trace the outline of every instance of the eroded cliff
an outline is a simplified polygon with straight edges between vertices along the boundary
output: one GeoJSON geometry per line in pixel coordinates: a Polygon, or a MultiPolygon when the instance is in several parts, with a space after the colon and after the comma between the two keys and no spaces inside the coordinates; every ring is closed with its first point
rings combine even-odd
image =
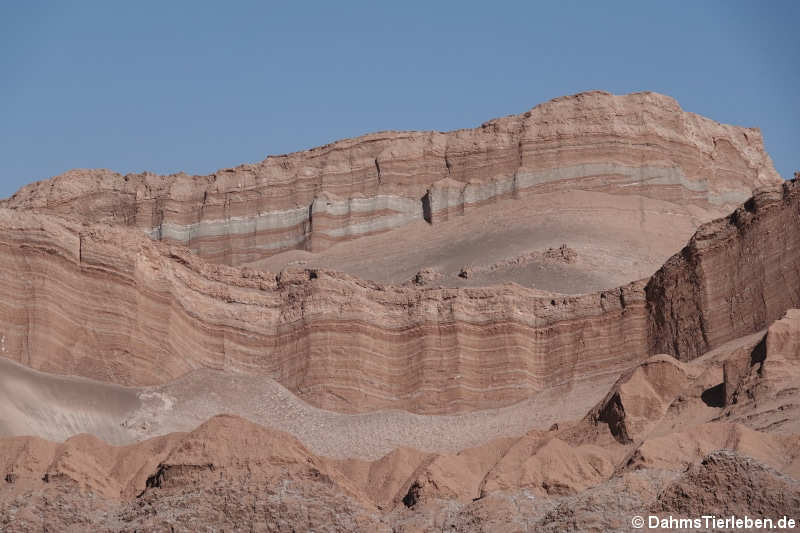
{"type": "Polygon", "coordinates": [[[781,317],[788,308],[800,306],[800,184],[794,179],[776,187],[762,189],[729,216],[702,226],[684,249],[669,260],[651,279],[646,288],[650,318],[649,323],[650,351],[656,353],[670,353],[683,360],[694,358],[726,341],[760,330],[781,317]]]}
{"type": "Polygon", "coordinates": [[[757,130],[726,126],[681,110],[673,99],[649,92],[621,96],[592,92],[552,100],[522,115],[493,120],[476,129],[442,133],[379,133],[220,172],[210,176],[120,175],[106,171],[77,171],[28,186],[0,205],[0,291],[1,355],[38,369],[130,385],[160,384],[200,368],[268,376],[315,405],[343,411],[363,411],[392,407],[423,413],[444,413],[509,405],[546,388],[615,375],[652,353],[666,351],[687,360],[733,337],[756,331],[798,302],[798,196],[795,182],[781,186],[757,130]],[[376,283],[323,268],[285,269],[278,274],[217,263],[239,264],[291,247],[317,248],[425,218],[433,224],[500,198],[580,190],[581,207],[562,193],[559,207],[574,219],[565,228],[587,223],[584,215],[596,192],[613,211],[613,198],[659,198],[646,209],[666,212],[679,203],[696,207],[692,220],[702,220],[744,198],[760,185],[766,188],[728,218],[703,225],[687,247],[651,278],[588,294],[558,295],[514,284],[454,288],[376,283]]]}
{"type": "Polygon", "coordinates": [[[206,260],[234,265],[250,262],[292,248],[320,251],[334,243],[396,228],[423,218],[434,224],[479,205],[533,193],[577,189],[639,195],[686,204],[717,214],[747,199],[755,186],[780,182],[757,129],[724,125],[682,110],[672,98],[651,92],[618,96],[596,91],[551,100],[519,115],[492,120],[477,128],[450,132],[382,132],[216,172],[208,176],[133,174],[124,176],[107,170],[77,170],[24,188],[5,203],[8,208],[31,208],[90,221],[133,226],[155,239],[184,244],[206,260]]]}
{"type": "Polygon", "coordinates": [[[0,530],[230,530],[497,531],[628,530],[634,514],[790,516],[800,503],[798,419],[800,311],[800,285],[800,183],[778,180],[757,130],[725,126],[681,110],[673,100],[650,92],[621,96],[592,92],[554,100],[525,113],[454,133],[379,133],[204,176],[117,175],[108,171],[77,171],[26,187],[0,207],[0,530]],[[751,196],[725,219],[713,217],[751,196]],[[351,268],[358,261],[372,262],[372,271],[351,268]]]}
{"type": "Polygon", "coordinates": [[[0,289],[7,296],[0,304],[4,356],[45,371],[80,375],[125,384],[155,384],[202,367],[268,375],[318,406],[351,411],[396,407],[419,412],[445,412],[508,405],[546,387],[617,373],[652,353],[671,352],[687,360],[732,338],[752,333],[800,302],[800,282],[795,266],[800,260],[800,196],[797,181],[760,192],[728,218],[703,225],[686,248],[670,260],[653,278],[608,291],[576,296],[555,296],[514,285],[455,289],[383,285],[324,270],[284,270],[279,275],[206,263],[183,248],[158,243],[123,228],[80,224],[47,215],[1,209],[0,289]]]}
{"type": "Polygon", "coordinates": [[[545,295],[514,285],[467,289],[384,286],[326,270],[285,270],[278,275],[206,263],[183,248],[163,245],[121,228],[82,225],[40,214],[0,210],[4,238],[0,247],[0,291],[9,296],[0,303],[4,356],[44,371],[80,375],[123,384],[157,384],[201,367],[268,375],[315,404],[335,409],[356,410],[396,407],[422,412],[445,412],[510,404],[546,387],[619,371],[640,357],[645,348],[647,330],[643,283],[581,296],[545,295]]]}

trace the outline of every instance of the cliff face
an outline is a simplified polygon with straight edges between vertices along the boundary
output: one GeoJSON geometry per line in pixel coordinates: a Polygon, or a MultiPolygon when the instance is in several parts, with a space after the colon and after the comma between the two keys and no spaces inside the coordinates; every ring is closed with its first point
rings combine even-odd
{"type": "Polygon", "coordinates": [[[621,96],[587,93],[548,102],[527,113],[452,133],[380,133],[203,177],[112,174],[106,171],[78,171],[27,187],[0,205],[0,432],[0,487],[0,530],[77,530],[298,530],[628,530],[630,517],[642,513],[789,516],[798,509],[800,465],[800,309],[800,287],[800,181],[780,182],[755,130],[723,126],[680,110],[674,100],[650,93],[621,96]],[[330,269],[343,254],[381,271],[415,256],[413,275],[382,278],[381,284],[330,269]],[[622,284],[617,288],[570,296],[498,281],[518,278],[531,287],[543,287],[541,269],[573,292],[622,284]],[[730,215],[701,225],[688,244],[649,278],[629,282],[656,269],[702,222],[745,196],[750,198],[730,215]],[[263,257],[296,246],[317,252],[336,242],[407,225],[406,229],[339,245],[324,253],[297,252],[263,257]],[[589,272],[619,275],[578,291],[582,274],[589,272]],[[448,271],[472,285],[446,288],[448,271]],[[271,264],[278,274],[238,264],[271,264]],[[517,267],[530,277],[501,277],[517,267]]]}
{"type": "Polygon", "coordinates": [[[657,353],[670,353],[683,360],[691,359],[724,342],[760,330],[781,317],[788,308],[800,306],[800,186],[796,180],[761,190],[726,218],[702,226],[684,249],[668,261],[651,279],[646,288],[648,302],[650,351],[657,353]]]}
{"type": "Polygon", "coordinates": [[[4,356],[45,371],[81,375],[124,384],[155,384],[200,367],[268,375],[318,406],[349,411],[397,407],[419,412],[448,412],[511,404],[547,387],[617,373],[653,352],[668,352],[687,360],[732,338],[756,331],[791,307],[800,305],[800,278],[795,267],[800,259],[800,197],[796,181],[760,192],[728,218],[703,225],[687,247],[650,279],[609,291],[569,297],[546,295],[515,285],[460,289],[384,286],[326,270],[287,270],[278,275],[206,263],[183,248],[153,242],[138,233],[102,225],[87,226],[45,215],[0,209],[3,239],[0,245],[0,291],[7,296],[0,304],[4,356]]]}
{"type": "Polygon", "coordinates": [[[396,228],[422,218],[434,223],[476,205],[535,192],[578,189],[641,195],[708,208],[727,208],[745,200],[756,186],[779,182],[758,130],[724,125],[683,111],[672,98],[648,92],[617,96],[599,91],[551,100],[523,114],[490,121],[475,129],[450,132],[384,132],[341,141],[303,152],[268,158],[260,163],[223,170],[208,176],[136,174],[123,176],[106,170],[74,171],[24,188],[4,204],[11,208],[31,208],[87,220],[135,227],[158,240],[183,244],[208,261],[237,265],[292,248],[320,250],[335,242],[396,228]]]}
{"type": "Polygon", "coordinates": [[[705,214],[749,196],[752,188],[778,180],[757,130],[721,125],[681,110],[673,99],[651,93],[616,96],[595,92],[552,100],[524,114],[491,121],[476,129],[446,133],[378,133],[205,176],[118,175],[107,171],[77,171],[28,186],[0,206],[0,349],[2,355],[37,369],[133,385],[160,384],[198,367],[269,376],[318,406],[350,412],[392,407],[418,412],[450,412],[511,404],[547,387],[616,374],[652,353],[667,351],[687,360],[730,338],[757,330],[798,302],[798,196],[795,183],[765,189],[727,219],[709,223],[652,278],[610,290],[575,296],[557,296],[512,284],[473,288],[433,288],[379,284],[323,269],[285,270],[278,274],[228,266],[292,247],[321,249],[336,241],[391,229],[423,217],[433,224],[493,199],[563,189],[649,196],[697,206],[705,214]]]}
{"type": "Polygon", "coordinates": [[[418,412],[445,412],[510,404],[546,387],[619,371],[640,356],[647,345],[643,283],[599,293],[573,297],[555,297],[513,285],[473,289],[433,289],[379,285],[325,270],[287,270],[278,275],[205,263],[184,249],[153,242],[139,234],[105,226],[87,226],[32,213],[0,210],[4,238],[0,244],[0,291],[9,296],[0,303],[4,355],[37,369],[58,373],[77,374],[123,384],[156,384],[201,367],[268,375],[319,406],[347,410],[399,407],[418,412]]]}

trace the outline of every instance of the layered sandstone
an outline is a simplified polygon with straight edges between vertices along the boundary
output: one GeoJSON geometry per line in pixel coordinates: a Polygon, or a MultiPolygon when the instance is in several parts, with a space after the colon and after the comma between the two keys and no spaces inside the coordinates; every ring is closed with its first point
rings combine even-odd
{"type": "Polygon", "coordinates": [[[383,132],[337,142],[303,152],[268,158],[260,163],[222,170],[207,176],[136,174],[123,176],[107,170],[75,171],[23,188],[5,205],[79,217],[83,220],[132,226],[158,240],[186,245],[200,256],[215,262],[239,265],[291,248],[322,250],[331,244],[404,226],[412,221],[425,219],[434,224],[476,206],[533,193],[581,189],[619,194],[636,194],[711,211],[724,210],[748,198],[755,187],[780,181],[757,129],[727,126],[682,110],[673,99],[651,92],[617,96],[597,91],[551,100],[523,114],[492,120],[475,129],[448,132],[383,132]]]}
{"type": "Polygon", "coordinates": [[[800,313],[800,183],[779,183],[757,130],[724,126],[681,110],[672,99],[651,93],[617,96],[594,92],[554,100],[525,113],[452,133],[379,133],[204,176],[117,175],[108,171],[78,171],[27,187],[0,205],[0,423],[0,529],[11,531],[201,531],[220,530],[283,531],[628,531],[633,514],[792,514],[800,501],[800,313]],[[349,254],[383,269],[412,255],[421,256],[375,280],[334,260],[349,254]],[[510,270],[549,269],[565,283],[543,286],[544,276],[505,277],[510,270]],[[686,247],[653,272],[700,224],[750,196],[732,215],[701,225],[686,247]],[[436,255],[429,248],[459,240],[436,255]]]}
{"type": "MultiPolygon", "coordinates": [[[[583,420],[531,431],[520,437],[495,439],[481,446],[452,453],[434,453],[402,447],[374,460],[332,459],[314,453],[291,435],[232,416],[216,416],[187,433],[173,433],[126,446],[111,446],[89,435],[79,435],[59,444],[32,437],[0,438],[0,526],[11,531],[35,531],[45,525],[60,530],[204,530],[221,527],[259,531],[325,530],[338,531],[458,531],[526,529],[557,531],[567,528],[627,531],[629,517],[645,509],[662,516],[697,516],[708,512],[758,516],[792,515],[800,498],[800,441],[797,436],[752,429],[759,421],[747,416],[744,424],[721,421],[728,408],[710,406],[698,413],[692,402],[703,402],[708,381],[721,377],[721,365],[739,357],[740,348],[754,344],[749,340],[730,343],[685,364],[664,355],[655,356],[625,374],[583,420]],[[618,439],[619,425],[596,415],[616,399],[630,440],[618,439]],[[677,415],[682,422],[678,427],[663,424],[665,404],[670,406],[666,418],[677,415]]],[[[800,334],[795,310],[769,328],[766,357],[754,366],[770,361],[798,367],[797,347],[800,334]]],[[[759,373],[756,379],[769,379],[769,370],[759,373]]],[[[295,425],[309,423],[301,416],[295,425]]]]}
{"type": "Polygon", "coordinates": [[[795,179],[780,186],[762,189],[729,216],[702,226],[684,249],[669,260],[649,281],[646,290],[650,317],[649,326],[650,350],[655,353],[670,353],[683,360],[691,359],[726,341],[758,331],[783,315],[786,310],[800,305],[800,230],[800,184],[795,179]]]}
{"type": "Polygon", "coordinates": [[[800,356],[800,309],[791,309],[779,320],[772,323],[757,345],[751,351],[739,353],[727,360],[724,370],[725,409],[724,416],[730,420],[748,424],[757,429],[786,434],[795,434],[800,432],[800,356]]]}
{"type": "Polygon", "coordinates": [[[798,273],[800,193],[796,181],[761,192],[726,219],[703,225],[689,245],[651,279],[611,290],[576,296],[551,296],[514,285],[469,289],[384,286],[326,270],[285,270],[277,276],[264,272],[210,265],[180,247],[169,247],[122,228],[87,226],[49,216],[16,210],[0,210],[2,274],[0,288],[8,297],[0,305],[4,355],[37,369],[135,385],[162,383],[199,367],[270,376],[317,406],[353,411],[395,406],[419,412],[447,412],[511,404],[547,387],[616,374],[653,352],[668,352],[687,360],[731,338],[752,333],[800,302],[798,273]]]}
{"type": "Polygon", "coordinates": [[[4,238],[0,251],[3,265],[0,288],[9,297],[0,304],[5,356],[44,371],[79,375],[129,385],[158,384],[200,367],[269,376],[317,405],[352,411],[394,406],[421,412],[444,412],[509,404],[543,388],[618,372],[644,353],[647,327],[642,282],[600,293],[568,297],[540,296],[533,290],[510,285],[476,289],[449,289],[385,286],[324,270],[286,270],[278,275],[207,264],[184,249],[166,246],[124,229],[81,225],[38,214],[0,209],[4,238]]]}

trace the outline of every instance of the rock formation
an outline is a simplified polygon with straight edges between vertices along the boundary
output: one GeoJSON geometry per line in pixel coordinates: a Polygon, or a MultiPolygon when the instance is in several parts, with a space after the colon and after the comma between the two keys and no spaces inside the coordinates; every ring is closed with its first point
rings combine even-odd
{"type": "Polygon", "coordinates": [[[237,265],[293,247],[318,251],[336,242],[392,229],[422,218],[434,223],[478,205],[536,192],[580,189],[639,195],[724,210],[746,200],[756,186],[780,182],[757,129],[726,126],[682,110],[672,98],[653,93],[636,93],[620,97],[597,91],[551,100],[521,115],[492,120],[475,129],[450,132],[383,132],[341,141],[308,151],[268,158],[260,163],[222,170],[208,176],[136,174],[123,176],[107,170],[78,170],[24,188],[6,202],[8,206],[76,216],[83,220],[132,226],[158,240],[182,244],[209,261],[237,265]]]}
{"type": "Polygon", "coordinates": [[[336,272],[317,270],[287,270],[277,275],[204,263],[184,249],[165,246],[120,228],[81,225],[31,213],[0,210],[6,240],[0,251],[3,272],[0,290],[11,297],[0,304],[7,357],[40,370],[88,377],[128,385],[151,385],[178,377],[197,367],[267,375],[318,406],[349,410],[399,407],[420,412],[440,412],[507,405],[549,385],[621,371],[645,353],[647,324],[642,283],[589,295],[551,298],[520,287],[501,286],[478,289],[432,289],[371,284],[336,272]],[[592,331],[592,344],[583,339],[592,331]]]}
{"type": "Polygon", "coordinates": [[[0,288],[9,297],[0,306],[6,356],[40,370],[88,377],[129,385],[155,385],[199,367],[267,375],[318,406],[355,411],[395,406],[419,412],[444,412],[509,405],[551,385],[617,373],[653,353],[668,352],[686,360],[735,337],[753,333],[781,315],[785,309],[800,306],[800,275],[795,267],[800,254],[800,198],[796,181],[763,191],[728,218],[702,226],[686,248],[670,260],[652,279],[598,293],[566,297],[541,296],[523,287],[500,286],[477,289],[445,289],[385,286],[322,270],[287,270],[278,275],[207,264],[181,248],[165,246],[121,228],[76,223],[18,210],[0,210],[5,235],[0,257],[4,265],[0,288]],[[770,257],[766,267],[747,257],[770,257]]]}
{"type": "Polygon", "coordinates": [[[800,298],[800,272],[797,268],[800,246],[800,233],[794,229],[800,220],[800,187],[795,180],[779,186],[761,190],[726,218],[702,226],[684,249],[670,260],[650,281],[646,289],[649,304],[651,351],[672,353],[682,359],[691,359],[726,341],[757,331],[782,316],[788,308],[796,307],[800,298]]]}
{"type": "Polygon", "coordinates": [[[298,530],[365,531],[628,530],[633,514],[790,514],[800,499],[800,182],[779,180],[757,130],[723,125],[681,110],[672,99],[649,92],[621,96],[592,92],[553,100],[524,113],[455,132],[383,132],[204,176],[119,175],[106,170],[74,171],[26,187],[0,205],[0,513],[3,531],[298,530]],[[363,276],[327,265],[356,264],[362,252],[382,269],[401,263],[390,275],[363,276]],[[429,254],[431,246],[458,240],[442,254],[429,254]],[[524,212],[553,209],[537,219],[524,212]]]}

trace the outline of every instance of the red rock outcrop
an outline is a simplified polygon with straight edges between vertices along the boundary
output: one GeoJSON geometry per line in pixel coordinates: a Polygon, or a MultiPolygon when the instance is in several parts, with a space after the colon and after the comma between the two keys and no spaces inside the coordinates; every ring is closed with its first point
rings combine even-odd
{"type": "Polygon", "coordinates": [[[647,360],[638,366],[622,375],[609,393],[587,417],[594,423],[603,423],[608,425],[610,431],[619,442],[626,444],[640,440],[654,423],[658,422],[674,399],[688,384],[687,371],[675,360],[668,356],[658,355],[647,360]]]}
{"type": "MultiPolygon", "coordinates": [[[[0,389],[0,434],[17,435],[51,425],[54,435],[71,435],[63,444],[34,437],[0,438],[0,530],[347,530],[348,531],[627,530],[629,516],[649,510],[657,513],[789,513],[800,503],[797,403],[800,376],[800,183],[780,183],[756,130],[724,126],[681,110],[673,100],[652,93],[612,96],[598,91],[554,100],[521,115],[494,120],[474,129],[445,133],[379,133],[200,177],[78,171],[24,188],[0,205],[0,356],[48,372],[74,376],[46,376],[7,361],[0,389]],[[478,207],[502,199],[528,209],[553,203],[584,214],[558,227],[591,222],[584,207],[598,200],[627,218],[613,229],[655,212],[656,225],[678,219],[657,216],[678,203],[692,207],[679,213],[684,232],[762,188],[729,217],[704,224],[682,251],[653,276],[612,289],[569,296],[508,284],[483,287],[431,287],[447,277],[433,266],[419,265],[411,283],[376,283],[324,268],[286,269],[277,274],[241,266],[294,247],[298,261],[335,243],[411,224],[432,231],[463,229],[447,219],[475,212],[507,229],[478,207]],[[354,413],[392,408],[412,411],[350,415],[311,408],[294,394],[324,408],[354,413]],[[497,410],[436,418],[425,414],[469,411],[525,402],[497,410]],[[274,423],[292,435],[221,411],[274,423]],[[118,385],[166,385],[133,390],[118,385]]],[[[465,261],[480,284],[498,271],[530,264],[611,266],[585,245],[498,246],[499,257],[465,261]]],[[[649,248],[624,259],[649,270],[676,247],[649,248]]],[[[524,217],[519,233],[540,224],[524,217]]]]}
{"type": "Polygon", "coordinates": [[[800,309],[790,309],[782,318],[771,324],[761,341],[752,351],[738,354],[727,361],[724,370],[725,408],[724,416],[730,420],[748,424],[753,428],[788,434],[798,433],[800,429],[800,365],[800,309]]]}
{"type": "Polygon", "coordinates": [[[764,328],[791,308],[800,306],[800,230],[800,184],[795,179],[780,186],[762,189],[729,216],[702,226],[682,251],[674,256],[651,278],[646,288],[649,316],[650,351],[654,353],[669,353],[683,360],[691,359],[729,340],[749,334],[764,328]]]}
{"type": "Polygon", "coordinates": [[[213,418],[188,434],[173,434],[125,447],[111,447],[84,434],[61,445],[33,438],[0,439],[0,526],[9,531],[34,531],[44,526],[61,530],[201,530],[211,525],[258,531],[291,531],[299,528],[365,531],[441,530],[443,524],[456,531],[478,531],[495,521],[517,521],[539,530],[564,529],[565,525],[605,518],[605,514],[642,512],[699,514],[722,510],[737,513],[792,512],[800,498],[797,467],[786,467],[798,455],[797,439],[775,437],[730,424],[707,424],[670,437],[649,440],[637,450],[636,461],[628,460],[614,473],[614,454],[597,445],[572,446],[552,435],[536,431],[513,442],[507,440],[446,457],[401,449],[379,460],[359,465],[316,456],[287,434],[254,425],[236,417],[222,416],[213,418]]]}
{"type": "Polygon", "coordinates": [[[20,210],[0,210],[3,240],[0,244],[0,289],[8,296],[0,306],[4,355],[40,370],[81,375],[124,384],[157,384],[199,367],[265,374],[319,406],[354,411],[396,406],[419,412],[446,412],[511,404],[547,386],[618,373],[653,352],[672,352],[685,360],[734,337],[752,333],[800,302],[800,275],[795,267],[800,253],[800,192],[796,181],[760,193],[729,217],[703,226],[689,244],[650,280],[598,293],[565,297],[538,296],[535,291],[512,285],[470,289],[444,289],[386,286],[323,270],[286,270],[276,277],[267,273],[207,264],[184,249],[164,246],[123,228],[88,226],[20,210]]]}
{"type": "Polygon", "coordinates": [[[673,99],[652,92],[617,96],[597,91],[551,100],[523,114],[492,120],[475,129],[448,132],[383,132],[337,142],[303,152],[268,158],[260,163],[222,170],[208,176],[134,174],[123,176],[107,170],[77,170],[24,188],[5,203],[7,207],[36,209],[91,221],[133,226],[157,239],[184,244],[206,260],[235,265],[291,248],[319,250],[335,242],[396,228],[422,217],[433,223],[477,205],[534,192],[578,189],[641,195],[707,208],[726,209],[748,198],[755,187],[781,181],[764,149],[759,130],[729,126],[683,111],[673,99]]]}
{"type": "Polygon", "coordinates": [[[510,404],[548,386],[618,372],[640,357],[646,344],[645,302],[641,283],[596,294],[555,298],[513,285],[476,289],[437,289],[385,286],[326,271],[285,271],[278,275],[207,264],[184,249],[167,247],[121,228],[86,226],[21,211],[0,210],[4,237],[0,249],[0,290],[11,296],[0,303],[5,356],[44,371],[80,375],[123,384],[156,384],[202,367],[268,375],[317,405],[352,411],[392,406],[420,412],[445,412],[510,404]]]}

